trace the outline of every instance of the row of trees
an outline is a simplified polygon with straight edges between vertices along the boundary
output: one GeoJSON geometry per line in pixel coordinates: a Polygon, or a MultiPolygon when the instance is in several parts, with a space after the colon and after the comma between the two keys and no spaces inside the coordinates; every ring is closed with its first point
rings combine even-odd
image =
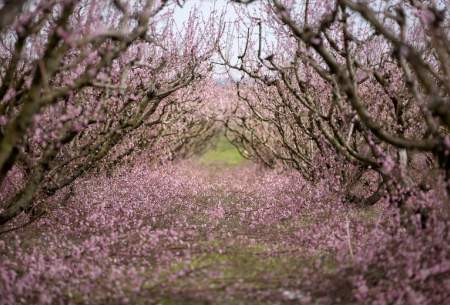
{"type": "Polygon", "coordinates": [[[218,124],[209,118],[212,112],[204,104],[207,81],[211,74],[210,60],[220,35],[220,16],[211,15],[206,21],[193,12],[182,28],[176,24],[173,15],[176,2],[152,0],[132,1],[109,0],[95,1],[91,0],[39,1],[0,1],[0,182],[1,188],[0,225],[8,223],[23,211],[37,217],[45,211],[42,207],[48,198],[60,190],[70,193],[71,186],[77,178],[100,169],[112,171],[115,166],[137,154],[145,152],[149,160],[176,159],[202,150],[207,140],[218,132],[218,124]]]}
{"type": "Polygon", "coordinates": [[[448,1],[355,1],[347,0],[325,1],[274,1],[233,1],[241,3],[253,3],[250,9],[239,9],[241,22],[231,33],[247,33],[242,38],[237,62],[227,55],[222,44],[220,52],[223,65],[242,74],[235,88],[239,101],[231,110],[226,124],[228,137],[246,156],[272,167],[279,165],[296,168],[308,179],[314,181],[326,175],[339,175],[342,179],[342,186],[349,199],[355,199],[355,185],[365,177],[379,186],[361,202],[372,205],[381,197],[385,190],[409,192],[417,186],[425,189],[438,184],[450,194],[450,46],[448,1]]]}
{"type": "Polygon", "coordinates": [[[172,159],[189,156],[202,150],[224,125],[227,136],[244,155],[271,167],[281,166],[296,168],[309,180],[316,181],[326,175],[339,176],[347,198],[360,202],[357,185],[364,177],[376,185],[371,195],[362,200],[365,204],[374,204],[386,190],[407,193],[417,186],[426,189],[437,182],[450,193],[450,136],[450,60],[449,17],[445,2],[393,1],[239,1],[234,2],[252,4],[250,10],[244,5],[236,6],[239,22],[226,25],[222,16],[214,12],[205,19],[193,11],[182,29],[173,19],[174,6],[183,4],[178,1],[148,0],[133,1],[103,0],[31,1],[3,1],[0,5],[0,182],[1,187],[0,224],[5,224],[24,211],[40,214],[43,209],[35,209],[60,190],[68,192],[77,178],[100,169],[110,171],[123,161],[144,153],[151,160],[172,159]],[[212,62],[218,63],[217,56],[224,67],[241,73],[232,97],[228,85],[218,86],[212,79],[212,62]],[[241,35],[239,53],[233,55],[227,35],[241,35]],[[226,45],[220,43],[220,36],[225,36],[226,45]]]}

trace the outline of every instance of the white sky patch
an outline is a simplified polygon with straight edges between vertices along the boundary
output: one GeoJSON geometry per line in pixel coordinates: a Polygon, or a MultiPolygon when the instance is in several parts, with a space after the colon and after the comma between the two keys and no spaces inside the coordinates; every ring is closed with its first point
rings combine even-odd
{"type": "MultiPolygon", "coordinates": [[[[223,15],[225,24],[233,24],[239,21],[239,17],[236,11],[235,5],[226,0],[189,0],[181,7],[176,7],[174,14],[176,24],[179,29],[183,29],[183,25],[188,19],[191,11],[196,10],[200,13],[201,18],[205,20],[214,12],[219,16],[223,15]]],[[[233,58],[237,59],[239,48],[239,44],[243,42],[238,38],[239,34],[226,41],[226,52],[233,58]]],[[[219,65],[215,65],[215,71],[217,80],[228,78],[228,76],[224,67],[219,65]]],[[[231,77],[234,79],[239,79],[240,73],[236,71],[231,71],[231,77]]],[[[221,62],[220,58],[217,56],[212,60],[215,62],[221,62]]],[[[222,37],[222,47],[224,42],[226,37],[222,37]]]]}

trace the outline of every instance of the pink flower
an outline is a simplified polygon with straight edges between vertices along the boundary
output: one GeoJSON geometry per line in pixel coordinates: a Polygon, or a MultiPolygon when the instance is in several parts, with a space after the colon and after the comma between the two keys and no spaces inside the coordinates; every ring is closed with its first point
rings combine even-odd
{"type": "Polygon", "coordinates": [[[416,17],[417,15],[423,24],[424,23],[426,25],[430,25],[436,20],[436,16],[435,15],[430,9],[426,8],[418,10],[415,13],[416,17]]]}
{"type": "Polygon", "coordinates": [[[382,168],[385,173],[391,173],[395,166],[395,163],[393,159],[389,156],[385,156],[382,161],[382,168]]]}

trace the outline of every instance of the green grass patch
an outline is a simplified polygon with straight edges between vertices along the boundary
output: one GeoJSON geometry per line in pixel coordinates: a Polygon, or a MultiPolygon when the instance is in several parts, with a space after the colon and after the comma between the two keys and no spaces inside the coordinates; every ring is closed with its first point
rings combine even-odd
{"type": "Polygon", "coordinates": [[[200,163],[208,165],[222,165],[233,166],[238,165],[245,161],[245,160],[241,155],[237,149],[222,135],[217,141],[216,145],[208,151],[200,158],[200,163]]]}
{"type": "Polygon", "coordinates": [[[191,304],[201,305],[210,303],[227,305],[244,304],[266,305],[273,304],[273,297],[279,297],[279,289],[284,287],[286,278],[293,278],[301,276],[303,268],[311,264],[310,258],[299,255],[292,255],[288,253],[281,253],[274,255],[270,247],[263,243],[248,244],[234,243],[225,243],[221,239],[206,241],[197,245],[196,254],[186,261],[176,262],[167,267],[165,276],[178,273],[182,270],[188,271],[188,275],[179,277],[164,288],[154,292],[159,293],[156,297],[160,305],[191,304]],[[265,297],[257,298],[258,292],[264,292],[265,297]]]}
{"type": "Polygon", "coordinates": [[[245,245],[229,245],[224,248],[221,247],[222,243],[219,241],[208,241],[212,246],[222,248],[222,251],[216,252],[206,249],[187,262],[177,262],[171,265],[168,269],[168,274],[184,270],[189,270],[194,272],[188,277],[182,277],[171,283],[172,288],[187,289],[195,287],[198,289],[204,289],[216,287],[225,284],[232,284],[239,280],[243,286],[259,287],[277,283],[278,279],[281,279],[290,274],[292,275],[297,274],[306,263],[309,263],[308,258],[287,255],[275,256],[270,256],[267,247],[263,244],[245,245]]]}

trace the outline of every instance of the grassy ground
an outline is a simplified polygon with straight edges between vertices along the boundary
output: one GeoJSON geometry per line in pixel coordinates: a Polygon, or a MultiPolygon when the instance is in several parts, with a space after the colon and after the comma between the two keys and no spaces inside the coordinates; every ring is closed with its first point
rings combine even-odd
{"type": "MultiPolygon", "coordinates": [[[[336,265],[334,254],[325,249],[311,249],[307,244],[304,248],[299,241],[304,239],[295,237],[295,232],[302,231],[308,232],[309,215],[296,215],[284,220],[275,217],[272,224],[263,219],[273,219],[261,212],[261,219],[249,220],[259,209],[266,210],[270,209],[262,203],[262,199],[251,190],[256,186],[251,184],[246,188],[242,189],[228,176],[240,173],[240,169],[218,157],[223,155],[226,161],[232,153],[227,150],[227,145],[222,143],[217,151],[208,155],[209,164],[203,168],[209,172],[211,187],[215,192],[202,194],[190,199],[196,202],[198,210],[189,217],[189,223],[205,230],[198,230],[188,245],[174,245],[174,249],[181,250],[177,261],[167,265],[157,278],[158,283],[149,287],[150,295],[161,305],[175,305],[179,304],[194,305],[219,304],[232,305],[245,304],[260,305],[283,304],[349,304],[351,287],[346,280],[336,278],[336,265]],[[217,206],[218,201],[224,205],[225,215],[217,220],[210,214],[217,206]],[[217,164],[228,164],[230,167],[223,166],[220,171],[214,171],[217,164]],[[181,254],[186,250],[190,255],[181,254]],[[311,271],[316,278],[311,278],[311,271]]],[[[282,193],[274,193],[274,201],[282,200],[282,193]]],[[[261,190],[256,187],[257,193],[265,197],[261,190]]]]}
{"type": "Polygon", "coordinates": [[[215,146],[204,154],[199,160],[202,165],[217,165],[234,166],[242,164],[245,160],[240,154],[236,148],[222,135],[218,140],[215,146]]]}

